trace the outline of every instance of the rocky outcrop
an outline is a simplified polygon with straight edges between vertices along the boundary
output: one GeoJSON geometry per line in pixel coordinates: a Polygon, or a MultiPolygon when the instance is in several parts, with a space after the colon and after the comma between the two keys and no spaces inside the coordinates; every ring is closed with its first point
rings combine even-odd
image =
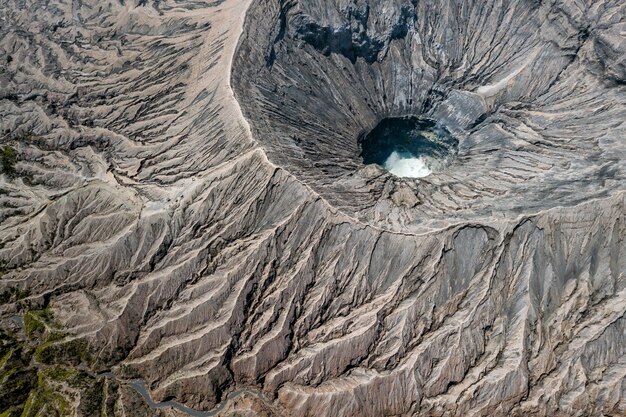
{"type": "Polygon", "coordinates": [[[112,370],[117,380],[145,379],[155,400],[173,399],[199,409],[298,416],[464,415],[619,416],[626,413],[626,235],[624,170],[626,98],[623,67],[625,7],[618,1],[493,2],[258,0],[250,2],[76,2],[47,4],[5,0],[0,6],[1,101],[3,144],[17,150],[13,173],[2,177],[0,241],[6,312],[49,303],[66,330],[89,341],[97,370],[112,370]],[[439,121],[459,142],[459,153],[449,167],[422,180],[402,180],[360,160],[358,138],[386,117],[416,115],[439,121]]]}

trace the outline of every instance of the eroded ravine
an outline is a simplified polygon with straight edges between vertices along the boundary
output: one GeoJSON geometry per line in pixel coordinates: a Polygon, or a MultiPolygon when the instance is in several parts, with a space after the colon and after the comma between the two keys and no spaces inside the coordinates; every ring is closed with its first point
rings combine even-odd
{"type": "MultiPolygon", "coordinates": [[[[0,105],[3,165],[0,180],[0,242],[2,315],[51,308],[63,331],[62,343],[77,340],[93,355],[92,371],[114,369],[116,379],[103,384],[113,412],[162,414],[181,411],[156,408],[171,399],[191,409],[273,416],[475,415],[479,416],[624,415],[625,324],[624,117],[623,23],[626,12],[621,2],[606,0],[589,5],[573,0],[551,2],[319,1],[256,0],[248,10],[238,1],[77,2],[44,7],[37,1],[5,1],[0,13],[0,105]],[[435,122],[459,142],[450,164],[423,178],[403,179],[364,161],[360,139],[385,119],[408,116],[435,122]],[[142,395],[121,381],[143,381],[150,390],[142,395]]],[[[69,376],[78,385],[90,376],[69,376]]]]}

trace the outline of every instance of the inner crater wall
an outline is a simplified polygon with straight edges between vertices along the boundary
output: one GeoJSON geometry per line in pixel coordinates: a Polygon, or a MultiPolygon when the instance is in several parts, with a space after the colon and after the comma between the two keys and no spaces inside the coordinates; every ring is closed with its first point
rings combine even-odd
{"type": "Polygon", "coordinates": [[[464,218],[488,218],[496,206],[502,214],[516,216],[525,211],[572,204],[616,190],[605,180],[624,177],[623,162],[614,159],[612,146],[624,132],[624,126],[613,122],[624,115],[623,99],[616,96],[615,81],[605,81],[606,69],[596,63],[604,52],[588,28],[607,18],[611,9],[596,8],[582,16],[566,1],[551,6],[532,1],[505,2],[457,1],[444,3],[432,1],[294,1],[258,0],[252,6],[231,77],[234,89],[255,136],[272,162],[293,174],[345,213],[364,222],[395,231],[412,232],[445,226],[451,211],[464,218]],[[448,170],[422,180],[401,180],[361,161],[357,138],[387,116],[424,116],[444,124],[460,141],[459,159],[448,170]]]}

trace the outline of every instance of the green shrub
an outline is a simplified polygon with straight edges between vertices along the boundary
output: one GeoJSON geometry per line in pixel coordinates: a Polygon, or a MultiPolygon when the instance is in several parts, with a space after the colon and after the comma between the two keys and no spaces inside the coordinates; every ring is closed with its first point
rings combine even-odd
{"type": "Polygon", "coordinates": [[[28,311],[23,317],[25,332],[28,337],[32,339],[33,338],[42,336],[46,329],[46,319],[49,313],[44,313],[44,310],[34,310],[32,311],[28,311]]]}
{"type": "Polygon", "coordinates": [[[73,369],[65,368],[61,366],[53,366],[39,372],[39,378],[40,384],[43,380],[48,379],[59,382],[64,382],[74,376],[78,374],[78,371],[73,369]]]}
{"type": "Polygon", "coordinates": [[[49,340],[38,347],[35,353],[35,359],[40,363],[48,365],[56,364],[60,364],[72,366],[77,366],[84,363],[90,363],[92,359],[89,353],[87,341],[83,339],[75,339],[67,341],[53,341],[49,340]]]}
{"type": "MultiPolygon", "coordinates": [[[[10,302],[11,302],[25,298],[28,296],[28,292],[19,289],[14,287],[10,287],[0,292],[0,304],[4,304],[10,302]]],[[[2,265],[0,262],[0,277],[2,274],[2,265]]]]}
{"type": "Polygon", "coordinates": [[[15,175],[15,165],[17,161],[17,153],[13,147],[9,146],[4,146],[0,152],[0,160],[2,167],[3,171],[7,176],[12,177],[15,175]]]}

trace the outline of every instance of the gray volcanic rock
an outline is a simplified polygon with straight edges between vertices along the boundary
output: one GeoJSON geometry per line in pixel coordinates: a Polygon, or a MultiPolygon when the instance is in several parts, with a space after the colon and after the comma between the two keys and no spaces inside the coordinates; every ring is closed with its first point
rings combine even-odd
{"type": "Polygon", "coordinates": [[[241,91],[239,100],[257,138],[272,161],[288,170],[345,213],[371,225],[399,232],[419,232],[424,228],[442,228],[451,221],[488,220],[494,216],[535,212],[558,206],[569,206],[619,191],[624,177],[623,151],[624,117],[623,79],[610,76],[619,65],[598,63],[624,60],[624,37],[615,33],[623,24],[624,6],[597,5],[582,15],[575,15],[564,5],[515,2],[503,6],[468,2],[441,5],[430,2],[340,2],[336,4],[279,2],[258,2],[259,13],[250,12],[249,37],[244,36],[234,75],[235,89],[241,91]],[[384,117],[416,114],[438,120],[461,140],[459,159],[447,172],[414,184],[361,166],[357,136],[372,129],[384,117]],[[408,187],[420,204],[398,205],[391,201],[395,189],[408,187]],[[604,48],[603,36],[609,36],[615,46],[604,48]],[[601,21],[612,21],[615,29],[607,29],[601,21]]]}
{"type": "Polygon", "coordinates": [[[0,119],[3,144],[15,148],[18,163],[0,179],[0,258],[3,262],[2,289],[28,290],[28,298],[3,304],[3,313],[49,304],[72,337],[87,339],[95,359],[94,370],[112,369],[117,380],[144,379],[155,400],[173,399],[199,409],[220,408],[222,415],[359,416],[415,415],[434,416],[626,416],[626,66],[626,6],[619,1],[495,1],[324,0],[57,2],[0,0],[0,119]],[[397,178],[374,165],[363,165],[358,140],[384,118],[407,115],[425,116],[444,125],[459,142],[459,154],[446,170],[418,180],[397,178]]]}

